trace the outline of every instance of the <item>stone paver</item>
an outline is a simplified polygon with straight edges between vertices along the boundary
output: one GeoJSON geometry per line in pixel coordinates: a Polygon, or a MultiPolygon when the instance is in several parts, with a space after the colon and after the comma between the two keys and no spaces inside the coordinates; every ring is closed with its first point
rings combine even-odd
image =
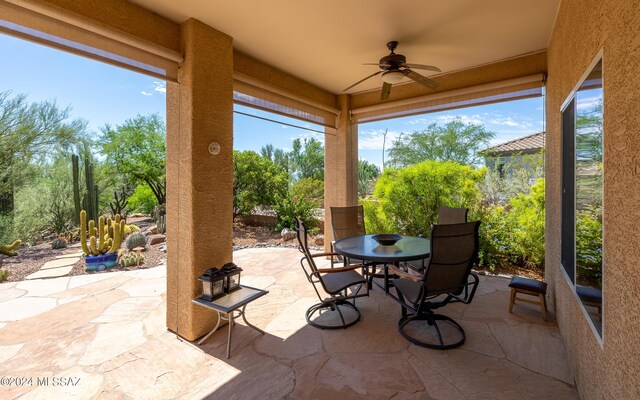
{"type": "Polygon", "coordinates": [[[84,253],[82,252],[73,252],[71,253],[65,253],[56,257],[56,259],[69,258],[79,258],[83,257],[84,253]]]}
{"type": "Polygon", "coordinates": [[[65,258],[57,258],[53,260],[49,261],[48,261],[40,268],[41,270],[46,269],[56,268],[60,267],[64,267],[73,265],[81,259],[78,257],[67,257],[65,258]]]}
{"type": "Polygon", "coordinates": [[[24,278],[28,280],[34,279],[53,278],[64,276],[70,273],[74,266],[66,266],[64,267],[53,268],[47,269],[42,269],[35,272],[24,278]]]}
{"type": "Polygon", "coordinates": [[[168,398],[191,399],[213,398],[324,399],[578,399],[556,323],[543,321],[535,307],[520,306],[512,315],[508,313],[508,280],[483,276],[475,299],[470,305],[452,304],[442,311],[457,319],[467,332],[467,342],[461,348],[447,351],[428,350],[409,343],[397,333],[399,306],[375,287],[368,298],[357,299],[363,320],[346,330],[323,331],[307,325],[304,316],[306,309],[318,300],[299,267],[300,253],[295,249],[263,249],[255,248],[234,252],[234,262],[243,268],[243,283],[268,289],[270,293],[250,304],[246,311],[248,320],[267,332],[264,336],[238,322],[234,329],[231,360],[226,359],[226,326],[200,347],[182,340],[166,330],[166,266],[122,272],[101,273],[0,285],[0,376],[67,377],[81,378],[78,386],[10,387],[3,394],[6,398],[47,399],[54,398],[147,399],[168,398]]]}
{"type": "Polygon", "coordinates": [[[56,300],[52,298],[42,297],[21,297],[4,302],[0,304],[0,321],[15,321],[25,319],[40,314],[44,313],[55,308],[57,304],[56,300]]]}

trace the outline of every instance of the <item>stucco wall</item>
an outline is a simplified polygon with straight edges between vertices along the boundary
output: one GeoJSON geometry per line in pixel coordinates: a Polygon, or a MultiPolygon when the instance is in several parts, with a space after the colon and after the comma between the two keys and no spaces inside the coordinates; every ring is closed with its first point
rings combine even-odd
{"type": "Polygon", "coordinates": [[[547,252],[546,277],[551,286],[559,325],[574,371],[577,386],[582,399],[640,399],[640,83],[640,1],[618,0],[562,0],[548,51],[548,74],[546,108],[547,114],[547,252]],[[560,269],[561,127],[560,107],[600,49],[604,49],[603,66],[604,96],[604,268],[604,345],[600,347],[560,269]]]}

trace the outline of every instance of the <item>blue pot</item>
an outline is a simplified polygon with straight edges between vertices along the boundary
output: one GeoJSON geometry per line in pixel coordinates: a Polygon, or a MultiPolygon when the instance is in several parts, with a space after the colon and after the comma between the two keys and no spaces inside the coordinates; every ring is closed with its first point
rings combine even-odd
{"type": "Polygon", "coordinates": [[[117,265],[117,253],[109,253],[99,256],[85,256],[85,260],[86,270],[95,271],[101,271],[113,267],[117,265]]]}

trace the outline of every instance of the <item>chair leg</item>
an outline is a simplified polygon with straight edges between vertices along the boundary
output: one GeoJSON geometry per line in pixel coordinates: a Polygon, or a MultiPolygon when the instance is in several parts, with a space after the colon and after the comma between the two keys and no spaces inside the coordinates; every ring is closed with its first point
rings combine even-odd
{"type": "Polygon", "coordinates": [[[516,297],[516,293],[515,288],[511,288],[510,300],[509,307],[509,313],[512,313],[512,311],[515,301],[516,297]]]}
{"type": "Polygon", "coordinates": [[[541,313],[542,311],[543,320],[546,321],[547,321],[547,312],[546,299],[544,294],[540,293],[539,295],[540,299],[541,313]]]}

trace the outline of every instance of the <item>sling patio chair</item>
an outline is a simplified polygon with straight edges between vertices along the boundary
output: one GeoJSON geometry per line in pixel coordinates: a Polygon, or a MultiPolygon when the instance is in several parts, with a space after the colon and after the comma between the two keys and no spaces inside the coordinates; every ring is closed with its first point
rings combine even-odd
{"type": "Polygon", "coordinates": [[[456,302],[468,304],[472,301],[480,279],[471,269],[477,259],[479,243],[478,232],[480,221],[456,224],[432,225],[430,239],[431,252],[423,273],[419,274],[411,270],[406,272],[394,267],[389,267],[399,278],[390,280],[397,292],[397,297],[392,296],[402,307],[402,315],[398,323],[399,333],[415,345],[436,349],[449,349],[462,345],[466,338],[463,328],[454,320],[446,315],[436,314],[434,310],[456,302]]]}
{"type": "MultiPolygon", "coordinates": [[[[438,210],[438,224],[450,224],[467,223],[468,208],[455,208],[444,206],[440,206],[438,210]]],[[[407,262],[407,267],[416,271],[421,272],[424,267],[428,262],[428,260],[420,261],[407,262]]]]}
{"type": "Polygon", "coordinates": [[[452,224],[463,223],[467,222],[468,208],[453,208],[445,206],[440,206],[438,210],[438,224],[452,224]]]}
{"type": "Polygon", "coordinates": [[[318,257],[333,257],[336,253],[321,253],[311,254],[307,241],[307,231],[301,219],[295,218],[299,249],[303,254],[300,263],[308,280],[312,284],[320,302],[310,307],[306,312],[305,316],[308,323],[313,326],[322,329],[331,329],[346,328],[355,324],[360,320],[361,314],[355,304],[355,299],[369,295],[367,278],[355,271],[359,269],[364,273],[365,266],[361,264],[347,264],[336,267],[332,264],[330,268],[318,268],[314,259],[318,257]],[[319,287],[327,296],[322,295],[319,287]]]}

